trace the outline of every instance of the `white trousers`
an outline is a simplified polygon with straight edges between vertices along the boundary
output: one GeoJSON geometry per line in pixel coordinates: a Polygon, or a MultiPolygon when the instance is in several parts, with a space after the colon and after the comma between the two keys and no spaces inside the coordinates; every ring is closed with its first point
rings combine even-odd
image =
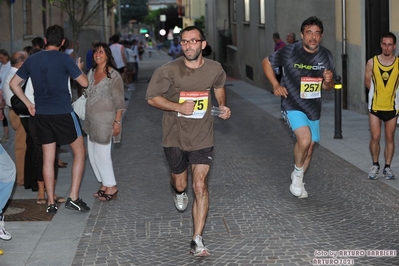
{"type": "Polygon", "coordinates": [[[111,153],[112,141],[108,144],[99,144],[91,141],[88,134],[88,142],[87,146],[89,159],[91,165],[98,182],[102,183],[102,185],[108,187],[112,187],[116,185],[116,182],[114,173],[112,160],[111,153]]]}

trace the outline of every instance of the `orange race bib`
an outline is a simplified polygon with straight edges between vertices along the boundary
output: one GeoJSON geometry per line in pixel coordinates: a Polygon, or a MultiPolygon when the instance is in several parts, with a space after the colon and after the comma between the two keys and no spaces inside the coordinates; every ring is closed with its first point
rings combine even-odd
{"type": "Polygon", "coordinates": [[[194,119],[202,119],[204,116],[208,108],[209,96],[209,91],[193,92],[188,92],[182,91],[181,93],[180,91],[179,103],[182,103],[187,100],[191,100],[195,102],[194,111],[192,115],[184,115],[180,113],[178,113],[178,117],[182,117],[194,119]]]}
{"type": "Polygon", "coordinates": [[[301,77],[300,93],[300,97],[303,99],[309,99],[320,98],[321,96],[321,91],[323,78],[319,77],[301,77]]]}

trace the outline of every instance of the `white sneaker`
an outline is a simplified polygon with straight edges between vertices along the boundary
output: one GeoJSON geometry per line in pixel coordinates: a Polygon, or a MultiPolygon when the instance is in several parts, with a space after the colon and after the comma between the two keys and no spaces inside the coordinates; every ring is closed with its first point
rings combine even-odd
{"type": "Polygon", "coordinates": [[[395,174],[394,176],[393,172],[390,167],[385,167],[387,168],[384,168],[383,172],[383,176],[388,180],[395,179],[395,174]]]}
{"type": "Polygon", "coordinates": [[[190,253],[194,255],[195,256],[201,257],[205,256],[209,256],[210,254],[208,250],[204,245],[203,241],[202,236],[198,235],[196,235],[194,239],[191,242],[190,246],[191,248],[190,253]]]}
{"type": "Polygon", "coordinates": [[[134,84],[129,84],[128,87],[128,89],[126,90],[131,91],[135,91],[135,87],[134,84]]]}
{"type": "Polygon", "coordinates": [[[296,171],[294,170],[291,175],[292,183],[290,186],[290,192],[295,196],[299,198],[307,198],[308,196],[308,194],[304,187],[305,183],[303,183],[303,176],[299,176],[295,173],[296,171]]]}
{"type": "Polygon", "coordinates": [[[378,179],[378,176],[380,168],[376,165],[373,165],[370,169],[370,171],[368,175],[368,178],[374,180],[378,179]]]}
{"type": "Polygon", "coordinates": [[[6,231],[5,232],[4,225],[5,227],[4,218],[3,216],[1,219],[0,217],[0,239],[7,241],[11,239],[11,234],[6,231]]]}
{"type": "Polygon", "coordinates": [[[8,142],[9,138],[9,137],[4,135],[0,141],[0,143],[4,143],[8,142]]]}
{"type": "Polygon", "coordinates": [[[186,192],[179,194],[175,192],[174,199],[175,206],[178,211],[182,212],[186,210],[188,205],[188,197],[186,193],[186,192]]]}

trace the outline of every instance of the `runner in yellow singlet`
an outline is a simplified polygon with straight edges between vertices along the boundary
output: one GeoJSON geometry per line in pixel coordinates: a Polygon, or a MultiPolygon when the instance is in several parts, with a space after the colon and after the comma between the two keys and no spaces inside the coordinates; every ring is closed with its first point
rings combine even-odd
{"type": "Polygon", "coordinates": [[[396,47],[396,36],[390,32],[385,34],[381,37],[380,44],[382,49],[382,53],[368,60],[365,73],[365,84],[369,91],[369,101],[368,105],[371,136],[370,145],[369,143],[373,164],[368,175],[369,178],[374,180],[378,178],[380,168],[379,161],[381,125],[384,121],[385,131],[385,138],[386,142],[384,154],[385,156],[385,165],[383,171],[383,176],[387,179],[394,179],[394,175],[390,167],[394,152],[394,139],[397,121],[397,117],[399,108],[399,93],[398,89],[399,81],[399,60],[394,54],[396,47]]]}

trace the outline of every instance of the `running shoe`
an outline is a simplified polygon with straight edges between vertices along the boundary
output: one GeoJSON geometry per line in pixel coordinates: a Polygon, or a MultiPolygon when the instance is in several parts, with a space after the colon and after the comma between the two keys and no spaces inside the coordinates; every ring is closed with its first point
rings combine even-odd
{"type": "Polygon", "coordinates": [[[52,214],[56,214],[58,209],[58,207],[54,204],[52,204],[48,206],[46,210],[47,213],[52,214]]]}
{"type": "Polygon", "coordinates": [[[4,143],[8,142],[9,138],[8,136],[3,136],[1,140],[0,139],[0,143],[4,143]]]}
{"type": "Polygon", "coordinates": [[[196,235],[194,239],[191,242],[190,246],[191,248],[190,253],[194,255],[195,256],[200,257],[209,256],[210,254],[208,250],[204,245],[204,243],[201,235],[196,235]]]}
{"type": "Polygon", "coordinates": [[[90,209],[84,201],[83,203],[83,200],[79,198],[78,199],[74,201],[69,197],[66,202],[65,205],[66,208],[69,209],[78,211],[82,212],[86,212],[90,210],[90,209]]]}
{"type": "Polygon", "coordinates": [[[4,227],[5,227],[4,216],[0,216],[0,239],[7,241],[11,239],[12,238],[10,233],[6,231],[4,227]]]}
{"type": "Polygon", "coordinates": [[[135,91],[135,85],[133,84],[129,84],[128,87],[128,89],[126,90],[131,91],[135,91]]]}
{"type": "Polygon", "coordinates": [[[294,170],[291,175],[292,184],[290,186],[290,192],[295,196],[299,198],[307,198],[308,196],[308,194],[304,187],[305,183],[303,183],[303,176],[300,176],[296,175],[296,171],[294,170]]]}
{"type": "Polygon", "coordinates": [[[390,167],[386,167],[386,169],[385,167],[383,171],[383,175],[387,180],[394,179],[395,179],[395,174],[394,176],[392,169],[391,171],[390,167]]]}
{"type": "Polygon", "coordinates": [[[186,210],[188,205],[188,197],[186,193],[187,192],[184,192],[180,194],[175,192],[174,199],[175,206],[178,211],[182,212],[186,210]]]}
{"type": "Polygon", "coordinates": [[[378,178],[379,168],[380,170],[379,166],[375,165],[373,165],[370,169],[370,171],[368,175],[368,178],[373,180],[377,180],[378,178]]]}

